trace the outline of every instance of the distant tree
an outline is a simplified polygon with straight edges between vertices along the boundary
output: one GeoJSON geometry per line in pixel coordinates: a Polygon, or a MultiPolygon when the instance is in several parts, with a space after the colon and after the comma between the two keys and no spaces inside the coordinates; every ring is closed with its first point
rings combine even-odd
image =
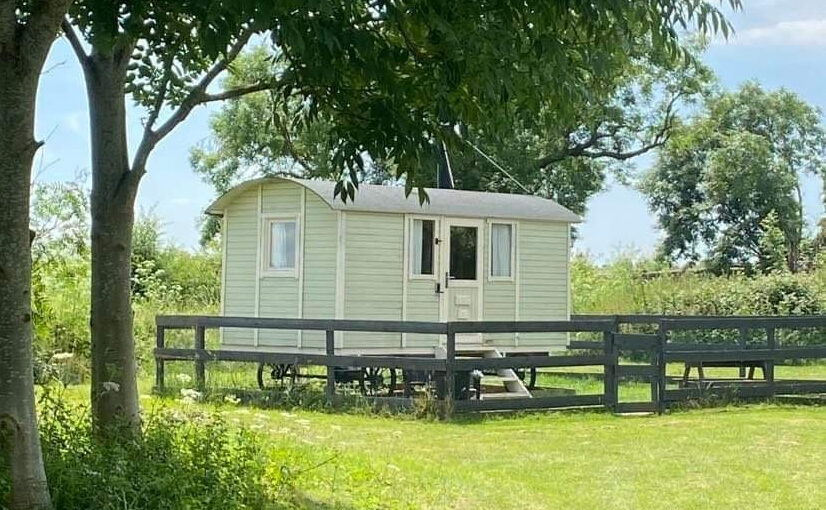
{"type": "Polygon", "coordinates": [[[786,240],[780,224],[779,217],[775,211],[770,211],[768,215],[762,220],[760,225],[761,231],[759,242],[759,250],[761,254],[761,258],[758,262],[758,267],[762,273],[783,272],[788,269],[787,264],[788,257],[786,240]]]}
{"type": "Polygon", "coordinates": [[[11,481],[10,495],[0,495],[0,505],[8,504],[13,510],[49,508],[51,504],[43,464],[36,419],[32,361],[31,259],[30,202],[31,169],[34,156],[43,142],[36,140],[34,135],[36,95],[39,81],[48,52],[59,31],[60,23],[70,4],[70,0],[0,0],[0,198],[0,320],[0,470],[8,474],[11,481]]]}
{"type": "Polygon", "coordinates": [[[777,250],[766,251],[766,243],[761,241],[767,220],[782,231],[785,243],[786,265],[793,272],[798,268],[804,225],[801,182],[802,174],[822,175],[826,164],[826,135],[820,120],[820,111],[785,89],[768,92],[755,83],[747,83],[735,92],[719,94],[708,100],[697,117],[674,132],[671,142],[659,152],[658,159],[641,186],[665,234],[660,253],[668,259],[698,260],[706,256],[714,268],[724,272],[733,265],[770,267],[777,250]]]}

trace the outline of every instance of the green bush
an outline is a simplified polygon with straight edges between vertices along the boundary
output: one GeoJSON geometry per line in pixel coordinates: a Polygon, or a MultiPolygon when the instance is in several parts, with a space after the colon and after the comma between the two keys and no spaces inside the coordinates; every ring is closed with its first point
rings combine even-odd
{"type": "MultiPolygon", "coordinates": [[[[291,508],[287,497],[291,486],[289,472],[277,465],[253,434],[243,429],[229,427],[218,415],[200,412],[162,411],[145,416],[142,437],[110,443],[93,436],[88,412],[84,409],[70,406],[46,390],[40,406],[40,429],[45,465],[55,508],[69,510],[147,509],[182,510],[215,508],[223,510],[248,509],[291,508]]],[[[8,480],[0,472],[0,489],[8,485],[8,480]]]]}
{"type": "MultiPolygon", "coordinates": [[[[793,274],[778,272],[767,274],[718,276],[696,272],[675,273],[645,260],[637,260],[626,255],[604,266],[598,266],[584,256],[577,256],[572,263],[572,286],[573,312],[580,314],[651,314],[674,315],[779,315],[783,316],[820,314],[826,312],[826,266],[818,265],[808,272],[793,274]]],[[[676,340],[714,343],[735,341],[738,332],[721,330],[700,332],[694,331],[672,335],[676,340]]],[[[778,331],[778,340],[783,344],[803,345],[822,342],[822,331],[778,331]]],[[[755,334],[751,341],[765,342],[765,338],[755,334]]]]}

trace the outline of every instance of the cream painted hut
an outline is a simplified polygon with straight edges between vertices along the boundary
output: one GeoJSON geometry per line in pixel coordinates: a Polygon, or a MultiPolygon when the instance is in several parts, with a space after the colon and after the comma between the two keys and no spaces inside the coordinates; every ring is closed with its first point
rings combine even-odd
{"type": "MultiPolygon", "coordinates": [[[[270,177],[241,183],[209,206],[207,213],[223,218],[222,315],[229,316],[437,321],[506,320],[568,320],[570,308],[570,226],[581,218],[554,201],[533,196],[428,188],[429,203],[421,205],[415,192],[407,197],[401,187],[361,185],[354,202],[344,203],[334,196],[334,182],[270,177]]],[[[234,329],[225,327],[220,338],[226,348],[290,351],[324,351],[324,332],[234,329]]],[[[434,336],[409,334],[337,332],[336,345],[343,353],[386,354],[431,354],[441,341],[434,336]]],[[[488,349],[505,353],[554,351],[565,347],[566,334],[499,334],[458,336],[456,348],[477,351],[488,349]]]]}

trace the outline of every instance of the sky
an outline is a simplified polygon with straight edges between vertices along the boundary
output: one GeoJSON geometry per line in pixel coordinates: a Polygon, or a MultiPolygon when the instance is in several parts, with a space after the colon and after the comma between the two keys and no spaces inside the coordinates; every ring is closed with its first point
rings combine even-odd
{"type": "MultiPolygon", "coordinates": [[[[826,110],[826,0],[743,0],[744,8],[738,12],[725,11],[737,31],[731,39],[714,41],[704,56],[705,61],[716,73],[722,87],[732,90],[747,80],[756,80],[768,89],[787,88],[821,109],[826,110]]],[[[154,213],[162,219],[166,238],[183,248],[196,248],[199,236],[198,225],[202,212],[214,197],[212,189],[195,175],[189,163],[189,150],[209,139],[209,117],[219,109],[218,104],[198,107],[184,123],[158,145],[148,162],[148,172],[141,185],[137,205],[139,213],[154,213]]],[[[45,66],[38,97],[36,135],[46,142],[35,161],[34,174],[37,181],[64,181],[88,174],[90,167],[88,109],[81,70],[67,43],[61,39],[55,43],[45,66]]],[[[612,182],[605,190],[590,200],[575,250],[587,253],[598,260],[606,261],[620,253],[651,254],[656,247],[661,235],[643,197],[631,187],[612,182]]],[[[823,213],[820,181],[809,177],[804,184],[804,209],[809,224],[813,226],[823,213]]],[[[138,145],[143,111],[129,106],[129,143],[133,150],[138,145]]],[[[651,156],[636,160],[634,173],[642,173],[654,161],[651,156]]]]}

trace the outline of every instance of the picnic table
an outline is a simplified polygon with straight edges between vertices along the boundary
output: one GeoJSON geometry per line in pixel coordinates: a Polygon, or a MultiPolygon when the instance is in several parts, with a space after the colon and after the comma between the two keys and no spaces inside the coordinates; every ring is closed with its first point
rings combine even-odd
{"type": "Polygon", "coordinates": [[[736,368],[740,368],[740,378],[745,378],[753,381],[756,368],[760,368],[762,372],[764,381],[766,380],[767,366],[768,361],[762,360],[754,360],[752,361],[692,361],[686,362],[683,377],[683,385],[687,384],[689,380],[691,369],[696,368],[698,373],[698,377],[701,382],[705,379],[704,372],[704,368],[719,367],[736,368]],[[748,373],[746,375],[746,369],[748,369],[748,373]]]}

